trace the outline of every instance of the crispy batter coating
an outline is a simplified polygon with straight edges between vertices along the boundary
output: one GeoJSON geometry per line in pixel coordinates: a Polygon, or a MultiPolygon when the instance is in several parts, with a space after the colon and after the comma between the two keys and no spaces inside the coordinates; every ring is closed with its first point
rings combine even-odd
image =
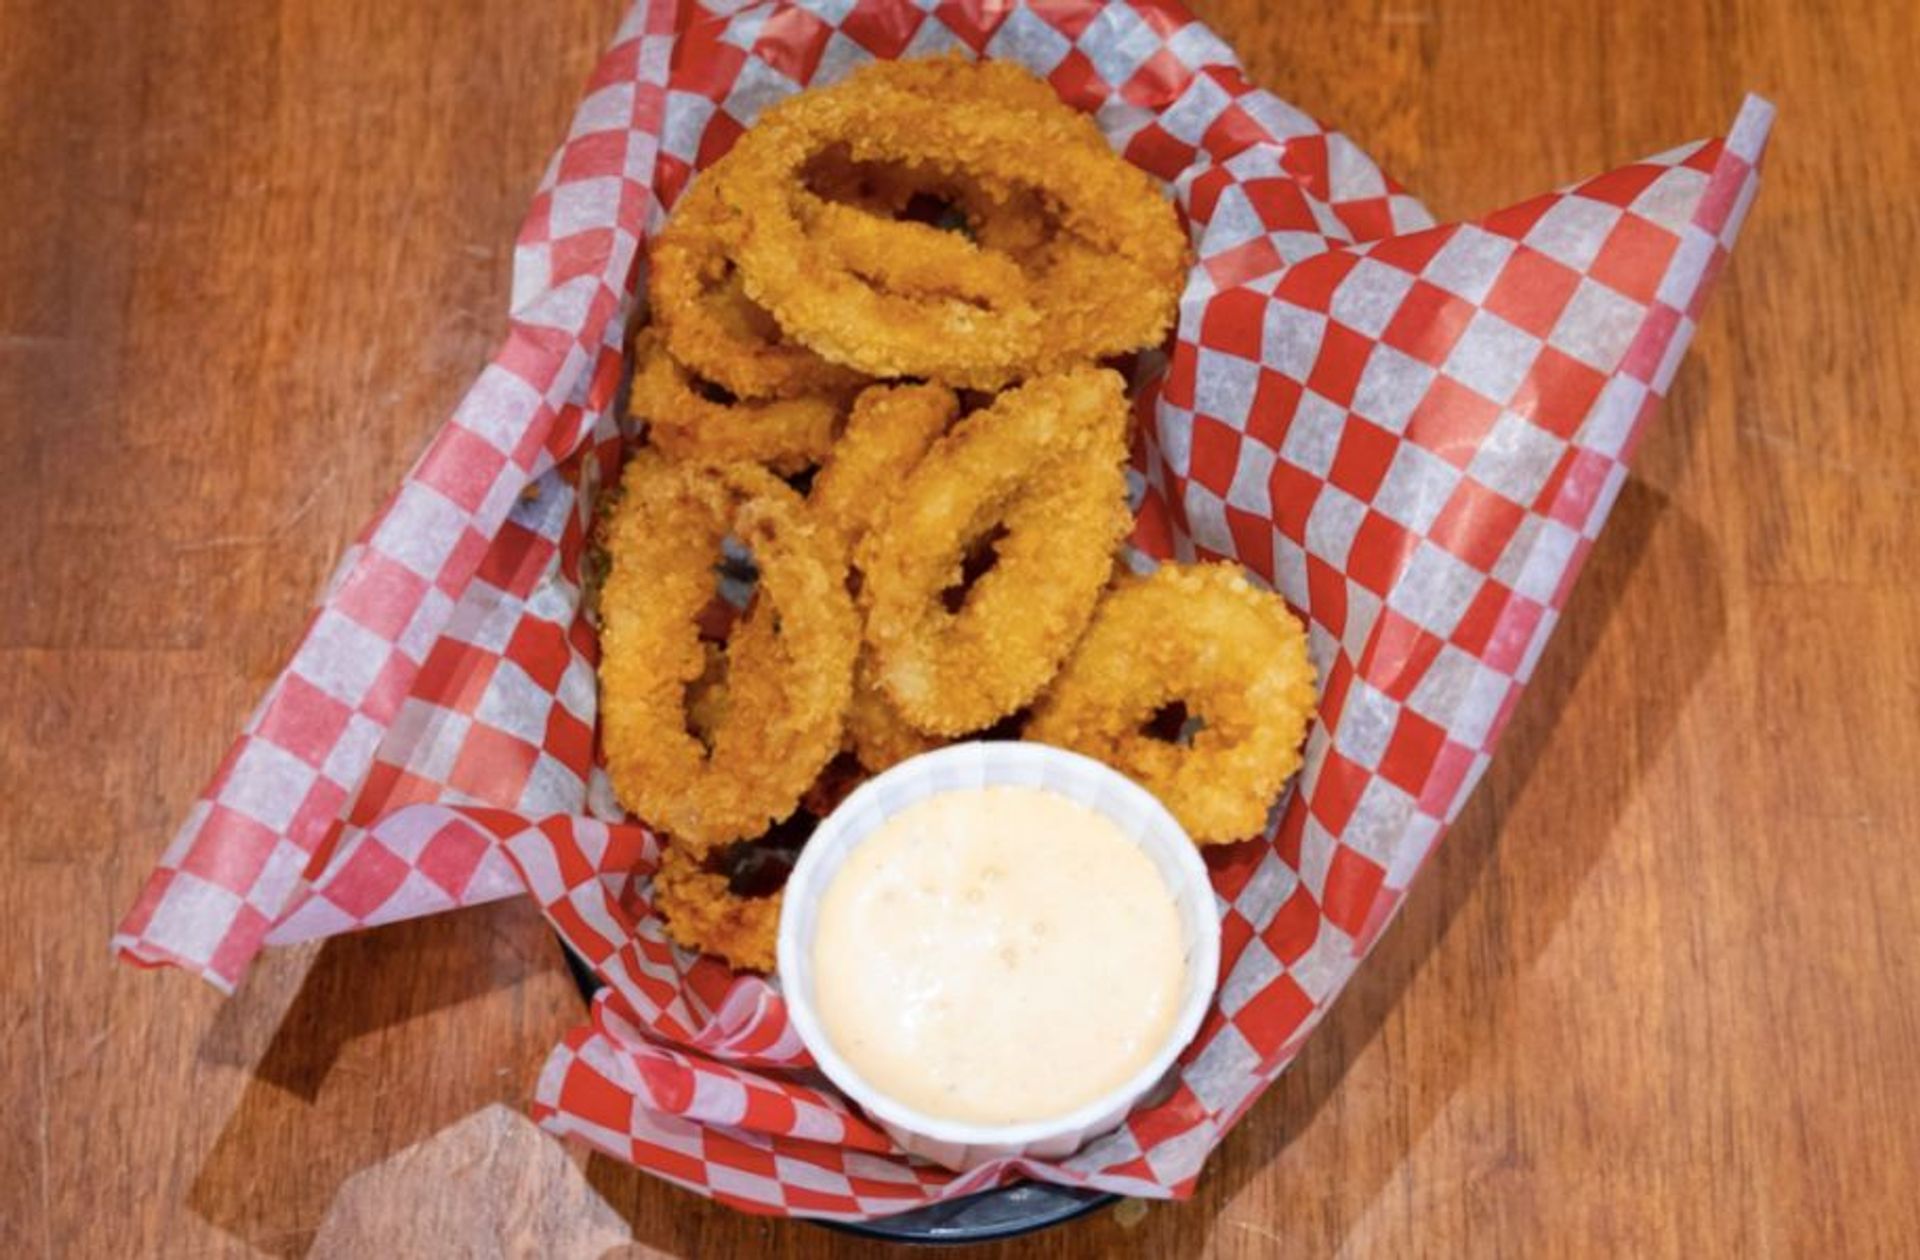
{"type": "Polygon", "coordinates": [[[843,391],[859,383],[856,373],[825,361],[809,349],[783,338],[777,322],[748,298],[730,260],[739,240],[739,224],[714,193],[725,158],[715,168],[693,180],[650,250],[649,305],[673,358],[741,399],[795,398],[843,391]]]}
{"type": "MultiPolygon", "coordinates": [[[[855,161],[845,145],[830,145],[811,161],[804,172],[806,187],[826,199],[846,203],[880,216],[897,217],[919,196],[950,203],[963,216],[969,232],[983,245],[1016,256],[1039,244],[1048,227],[1044,204],[1033,189],[1011,189],[974,180],[967,170],[948,164],[894,160],[855,161]]],[[[1063,105],[1051,86],[1016,64],[996,61],[972,62],[955,55],[877,64],[861,71],[868,80],[956,107],[977,108],[983,105],[1020,114],[1035,140],[1053,146],[1075,146],[1093,153],[1108,153],[1104,136],[1090,117],[1063,105]]]]}
{"type": "Polygon", "coordinates": [[[844,407],[841,398],[829,394],[758,402],[721,402],[702,395],[688,371],[673,359],[659,333],[651,328],[641,330],[634,342],[635,371],[631,389],[631,411],[648,422],[648,442],[674,458],[722,462],[742,461],[761,464],[789,475],[819,463],[831,449],[844,407]]]}
{"type": "Polygon", "coordinates": [[[927,455],[855,550],[876,680],[902,715],[919,731],[950,736],[981,729],[1021,708],[1040,692],[1088,622],[1129,522],[1123,473],[1127,411],[1121,379],[1109,370],[1086,368],[1031,380],[958,423],[927,455]],[[944,595],[962,584],[967,550],[998,528],[994,566],[973,584],[957,611],[949,611],[944,595]]]}
{"type": "Polygon", "coordinates": [[[724,644],[708,640],[702,640],[703,664],[701,674],[686,686],[686,729],[706,746],[711,747],[714,734],[724,719],[729,698],[726,682],[729,660],[724,644]]]}
{"type": "Polygon", "coordinates": [[[914,301],[955,301],[985,310],[1010,309],[1028,300],[1028,279],[1013,258],[981,247],[963,235],[920,222],[879,217],[839,202],[810,198],[800,205],[800,215],[815,252],[815,266],[827,259],[888,294],[914,301]]]}
{"type": "Polygon", "coordinates": [[[902,715],[877,682],[870,650],[863,650],[856,664],[853,693],[846,718],[845,739],[862,768],[876,774],[912,757],[941,747],[951,742],[951,738],[926,733],[918,729],[902,715]]]}
{"type": "Polygon", "coordinates": [[[899,492],[906,479],[958,414],[959,400],[953,391],[937,384],[872,385],[854,400],[844,430],[815,478],[808,495],[809,510],[816,521],[842,538],[849,549],[866,533],[886,504],[899,492]]]}
{"type": "MultiPolygon", "coordinates": [[[[817,522],[838,533],[849,551],[865,534],[958,413],[959,401],[953,391],[937,385],[872,386],[856,399],[842,437],[815,479],[807,503],[817,522]]],[[[870,651],[863,645],[855,670],[853,692],[846,723],[846,740],[862,767],[874,774],[914,755],[940,746],[947,741],[918,731],[901,716],[875,683],[870,651]]]]}
{"type": "MultiPolygon", "coordinates": [[[[886,213],[899,213],[917,191],[953,202],[975,240],[987,251],[1007,255],[1029,272],[1043,317],[1040,349],[1033,370],[1047,371],[1159,343],[1172,325],[1172,302],[1156,306],[1141,294],[1178,294],[1187,260],[1183,241],[1163,229],[1160,252],[1120,256],[1085,237],[1066,230],[1039,190],[974,178],[969,171],[899,163],[864,167],[886,213]]],[[[1015,65],[942,57],[889,64],[875,74],[893,87],[956,104],[989,100],[997,106],[1029,111],[1026,121],[1049,146],[1069,146],[1121,165],[1090,116],[1063,105],[1050,86],[1015,65]]]]}
{"type": "Polygon", "coordinates": [[[761,897],[744,897],[733,892],[727,875],[706,870],[700,858],[680,845],[668,845],[651,885],[653,905],[662,917],[669,937],[684,948],[721,957],[733,968],[768,973],[775,969],[778,926],[784,891],[761,897]]]}
{"type": "Polygon", "coordinates": [[[1030,738],[1085,753],[1133,777],[1159,797],[1198,844],[1228,843],[1258,835],[1279,792],[1301,764],[1301,746],[1317,700],[1304,629],[1278,595],[1254,586],[1234,564],[1164,565],[1148,578],[1126,581],[1103,599],[1084,637],[1040,702],[1026,733],[1030,738]],[[1188,747],[1145,730],[1159,711],[1178,703],[1201,724],[1188,747]]]}
{"type": "MultiPolygon", "coordinates": [[[[959,228],[987,250],[1007,255],[1024,268],[1045,262],[1041,249],[1058,231],[1040,197],[1030,190],[989,189],[970,179],[964,171],[941,170],[921,164],[898,162],[853,162],[843,148],[833,147],[812,161],[804,174],[805,187],[828,203],[860,211],[881,221],[879,228],[919,210],[944,212],[925,221],[944,228],[959,228]]],[[[1093,142],[1101,142],[1094,128],[1093,142]]]]}
{"type": "Polygon", "coordinates": [[[765,470],[749,465],[672,464],[645,450],[630,460],[606,535],[611,566],[602,595],[601,711],[606,765],[616,792],[625,807],[699,853],[717,844],[759,835],[791,811],[840,745],[859,633],[837,542],[810,522],[800,497],[765,470]],[[700,707],[704,738],[689,729],[688,685],[713,678],[698,621],[714,594],[713,567],[729,534],[750,549],[761,573],[755,597],[725,646],[724,703],[700,707]]]}
{"type": "Polygon", "coordinates": [[[1021,72],[1002,63],[875,62],[836,86],[800,94],[770,108],[734,148],[715,193],[742,226],[736,263],[750,298],[773,315],[787,334],[831,360],[879,377],[917,376],[965,387],[995,388],[1045,369],[1155,344],[1170,328],[1186,262],[1186,241],[1175,212],[1152,179],[1108,150],[1089,120],[1058,101],[1042,83],[1009,89],[1021,72]],[[883,162],[933,175],[932,186],[963,179],[978,216],[982,205],[1041,206],[1055,231],[1024,234],[1042,265],[1013,290],[1005,283],[1021,263],[1014,255],[953,234],[942,243],[923,225],[884,219],[824,199],[804,185],[808,166],[830,150],[854,167],[883,162]],[[1098,295],[1081,294],[1087,258],[1107,263],[1098,295]],[[857,231],[850,221],[857,215],[871,222],[857,231]]]}

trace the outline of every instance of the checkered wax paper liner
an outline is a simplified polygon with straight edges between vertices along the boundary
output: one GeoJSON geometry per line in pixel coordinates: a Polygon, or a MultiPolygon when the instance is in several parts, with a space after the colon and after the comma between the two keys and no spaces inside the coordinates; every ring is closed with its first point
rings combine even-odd
{"type": "Polygon", "coordinates": [[[1626,473],[1625,459],[1668,384],[1753,195],[1771,108],[1750,100],[1725,139],[1692,144],[1467,223],[1439,226],[1349,141],[1247,82],[1226,46],[1172,3],[979,5],[845,0],[703,6],[640,2],[628,13],[543,181],[516,246],[510,331],[500,352],[341,563],[305,633],[113,939],[132,962],[182,966],[230,989],[259,949],[528,892],[608,985],[540,1074],[533,1108],[545,1124],[688,1187],[752,1211],[854,1218],[900,1211],[1022,1175],[1140,1195],[1186,1195],[1207,1153],[1297,1051],[1399,904],[1410,881],[1478,779],[1626,473]],[[772,984],[672,949],[644,901],[656,843],[615,806],[594,756],[596,638],[580,610],[582,554],[594,491],[617,471],[621,434],[615,407],[643,240],[695,171],[720,155],[768,103],[867,61],[951,52],[1021,61],[1096,118],[1117,151],[1167,181],[1190,225],[1197,254],[1165,372],[1142,395],[1136,460],[1143,496],[1134,543],[1141,557],[1232,557],[1306,616],[1325,695],[1301,776],[1264,841],[1208,851],[1225,930],[1219,998],[1173,1079],[1114,1132],[1067,1160],[998,1163],[958,1175],[910,1162],[813,1072],[772,984]]]}

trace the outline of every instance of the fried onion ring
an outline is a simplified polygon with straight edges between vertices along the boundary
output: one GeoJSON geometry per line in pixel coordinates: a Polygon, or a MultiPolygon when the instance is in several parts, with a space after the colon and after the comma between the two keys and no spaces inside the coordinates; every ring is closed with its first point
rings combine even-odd
{"type": "Polygon", "coordinates": [[[1085,635],[1037,707],[1026,733],[1030,738],[1090,755],[1134,778],[1159,797],[1198,844],[1228,843],[1257,835],[1282,787],[1301,765],[1301,746],[1316,704],[1315,679],[1303,628],[1278,595],[1255,586],[1232,564],[1164,565],[1149,577],[1125,582],[1103,599],[1085,635]],[[1146,731],[1157,714],[1177,703],[1201,722],[1187,747],[1146,731]]]}
{"type": "Polygon", "coordinates": [[[917,210],[943,212],[923,220],[941,228],[960,227],[985,249],[1005,254],[1024,267],[1044,260],[1040,252],[1058,227],[1046,215],[1045,205],[1037,195],[1020,189],[998,200],[961,172],[943,172],[917,165],[883,162],[854,163],[841,149],[831,149],[809,166],[806,187],[829,203],[861,211],[884,220],[896,220],[917,210]]]}
{"type": "Polygon", "coordinates": [[[1139,348],[1157,341],[1170,325],[1185,265],[1186,242],[1175,213],[1150,177],[1086,138],[1090,122],[1060,102],[1011,105],[989,97],[956,104],[951,87],[938,94],[920,89],[922,77],[964,80],[1008,71],[946,61],[872,64],[839,85],[798,95],[770,108],[732,151],[715,193],[743,224],[737,265],[750,298],[773,315],[787,333],[828,359],[876,376],[920,376],[971,387],[994,388],[1048,366],[1139,348]],[[1030,279],[1021,293],[1002,293],[996,276],[1011,256],[959,237],[938,246],[939,256],[875,268],[876,239],[916,256],[928,238],[903,229],[926,226],[878,219],[862,234],[840,222],[827,233],[827,248],[811,234],[827,203],[800,178],[818,155],[839,148],[852,164],[887,162],[966,181],[974,196],[999,205],[1035,197],[1058,224],[1058,234],[1110,263],[1098,308],[1114,326],[1097,326],[1069,301],[1057,328],[1047,301],[1065,302],[1068,287],[1030,279]],[[848,254],[846,240],[859,242],[859,256],[848,254]],[[912,282],[892,283],[904,269],[912,282]]]}
{"type": "Polygon", "coordinates": [[[630,460],[606,535],[611,567],[602,594],[601,704],[606,765],[617,796],[627,808],[700,854],[716,844],[760,835],[773,821],[786,817],[840,746],[859,633],[837,542],[809,521],[800,497],[768,472],[751,465],[670,464],[645,450],[630,460]],[[750,548],[761,575],[753,599],[728,641],[723,703],[703,706],[704,738],[689,730],[688,684],[714,685],[698,621],[714,594],[713,566],[728,535],[750,548]]]}
{"type": "Polygon", "coordinates": [[[1011,257],[982,248],[963,235],[920,222],[882,218],[838,202],[811,199],[801,206],[808,236],[816,250],[816,259],[831,259],[848,272],[893,295],[913,300],[952,300],[985,310],[1009,309],[1027,301],[1028,279],[1011,257]]]}
{"type": "Polygon", "coordinates": [[[673,358],[657,329],[642,329],[633,342],[635,369],[631,390],[632,414],[648,421],[648,442],[675,458],[723,462],[740,461],[763,464],[782,474],[793,474],[822,461],[831,447],[843,408],[839,399],[827,395],[756,402],[723,402],[705,396],[697,387],[694,377],[673,358]]]}
{"type": "MultiPolygon", "coordinates": [[[[958,214],[972,238],[987,249],[1007,254],[1023,264],[1039,259],[1037,251],[1058,229],[1035,190],[994,187],[973,179],[966,169],[900,161],[854,161],[845,146],[832,146],[808,164],[806,186],[821,197],[888,218],[897,218],[921,198],[945,204],[958,214]]],[[[1076,146],[1087,152],[1111,156],[1102,133],[1090,117],[1063,104],[1050,86],[1013,62],[970,62],[955,55],[876,64],[863,71],[865,79],[964,109],[991,108],[1023,112],[1033,139],[1051,146],[1076,146]]]]}
{"type": "Polygon", "coordinates": [[[1120,376],[1110,371],[1087,368],[1033,379],[963,420],[935,445],[855,550],[876,680],[902,715],[921,732],[950,736],[981,729],[1024,706],[1039,693],[1084,628],[1111,572],[1114,553],[1129,524],[1124,477],[1127,410],[1120,376]],[[969,590],[958,611],[949,611],[942,595],[961,584],[968,547],[998,528],[1006,531],[995,547],[996,563],[969,590]]]}
{"type": "Polygon", "coordinates": [[[908,296],[942,294],[979,302],[1017,301],[1021,283],[1044,314],[1035,370],[1054,370],[1159,342],[1170,324],[1164,309],[1141,302],[1140,293],[1173,288],[1166,280],[1063,230],[1038,196],[1020,189],[998,202],[971,179],[897,165],[867,167],[839,198],[808,209],[807,231],[823,252],[888,290],[908,296]],[[940,228],[893,219],[913,205],[917,197],[948,208],[946,220],[956,218],[980,251],[971,253],[940,228]],[[963,275],[969,289],[957,292],[947,276],[963,275]]]}
{"type": "Polygon", "coordinates": [[[912,757],[944,746],[950,739],[921,732],[903,717],[875,680],[872,657],[864,650],[857,662],[852,695],[846,717],[845,740],[861,767],[876,774],[912,757]]]}
{"type": "Polygon", "coordinates": [[[739,226],[715,193],[723,160],[689,187],[651,248],[649,282],[649,308],[674,358],[741,399],[792,398],[847,389],[858,381],[856,375],[781,337],[777,321],[748,298],[730,261],[739,239],[739,226]]]}
{"type": "Polygon", "coordinates": [[[954,391],[933,383],[891,386],[873,385],[858,395],[850,409],[844,430],[815,478],[807,497],[812,518],[844,540],[849,550],[867,532],[883,507],[898,493],[904,482],[958,413],[959,403],[954,391]]]}
{"type": "MultiPolygon", "coordinates": [[[[814,481],[807,500],[815,520],[838,535],[850,551],[866,533],[958,412],[959,402],[954,392],[938,385],[871,386],[856,399],[841,438],[814,481]]],[[[846,720],[846,742],[863,768],[875,773],[946,741],[920,733],[903,718],[875,684],[870,650],[863,645],[855,670],[853,692],[846,720]]]]}
{"type": "MultiPolygon", "coordinates": [[[[922,162],[855,162],[845,148],[837,147],[815,161],[820,173],[808,185],[821,195],[879,215],[899,216],[919,197],[951,205],[974,240],[987,250],[1008,255],[1021,265],[1041,271],[1048,325],[1043,330],[1048,358],[1064,365],[1075,356],[1072,341],[1089,341],[1084,335],[1069,338],[1058,325],[1061,310],[1075,299],[1124,288],[1137,277],[1105,275],[1084,295],[1076,277],[1051,275],[1064,250],[1046,247],[1071,245],[1037,189],[1001,186],[977,180],[964,168],[941,169],[922,162]]],[[[991,107],[1024,112],[1035,139],[1053,147],[1068,146],[1117,162],[1092,117],[1065,105],[1049,85],[1017,65],[1001,61],[970,62],[954,55],[878,64],[863,73],[884,85],[963,108],[991,107]]],[[[1088,360],[1110,351],[1086,350],[1077,356],[1088,360]]],[[[1149,344],[1165,332],[1161,328],[1140,343],[1149,344]]]]}
{"type": "Polygon", "coordinates": [[[762,897],[741,896],[733,891],[728,875],[706,869],[701,858],[676,843],[666,846],[652,884],[652,902],[664,921],[668,936],[684,948],[721,957],[733,968],[767,973],[774,970],[778,927],[784,889],[762,897]]]}

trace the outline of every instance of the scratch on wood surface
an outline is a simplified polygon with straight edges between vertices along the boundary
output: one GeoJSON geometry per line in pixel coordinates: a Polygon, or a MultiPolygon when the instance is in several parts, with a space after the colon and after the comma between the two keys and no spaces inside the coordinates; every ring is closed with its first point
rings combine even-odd
{"type": "Polygon", "coordinates": [[[1790,459],[1823,471],[1836,473],[1859,482],[1871,483],[1903,497],[1920,496],[1920,486],[1912,478],[1860,466],[1852,461],[1840,459],[1821,451],[1809,448],[1798,439],[1753,425],[1741,425],[1738,433],[1780,452],[1790,459]]]}
{"type": "Polygon", "coordinates": [[[1284,1245],[1285,1240],[1281,1234],[1256,1222],[1240,1219],[1232,1219],[1227,1222],[1235,1227],[1255,1233],[1277,1245],[1284,1245]]]}
{"type": "Polygon", "coordinates": [[[278,541],[290,532],[310,514],[336,479],[336,472],[324,470],[318,481],[288,513],[265,530],[246,533],[218,535],[208,538],[194,539],[177,544],[174,550],[178,554],[191,554],[214,550],[266,546],[278,541]]]}
{"type": "Polygon", "coordinates": [[[104,1029],[89,1038],[80,1049],[66,1056],[66,1061],[59,1072],[51,1078],[56,1081],[62,1081],[89,1069],[93,1060],[98,1059],[106,1049],[110,1038],[111,1029],[104,1029]]]}

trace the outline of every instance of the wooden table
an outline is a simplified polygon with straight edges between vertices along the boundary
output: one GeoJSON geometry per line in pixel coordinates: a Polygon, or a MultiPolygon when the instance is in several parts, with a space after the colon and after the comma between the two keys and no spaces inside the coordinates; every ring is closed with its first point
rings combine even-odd
{"type": "MultiPolygon", "coordinates": [[[[1218,1152],[1191,1203],[1103,1215],[1038,1243],[1047,1254],[1888,1254],[1920,1234],[1920,787],[1920,596],[1902,576],[1920,553],[1920,305],[1915,298],[1920,149],[1909,121],[1920,41],[1910,5],[1803,6],[1628,0],[1573,15],[1522,0],[1269,8],[1245,1],[1202,6],[1261,82],[1349,131],[1445,216],[1472,214],[1723,127],[1748,87],[1773,95],[1783,116],[1758,212],[1493,770],[1389,933],[1299,1061],[1218,1152]]],[[[620,0],[212,3],[208,0],[15,0],[0,13],[0,465],[16,499],[0,541],[0,925],[0,1252],[13,1256],[825,1254],[838,1240],[808,1225],[752,1220],[542,1138],[520,1114],[535,1064],[580,1009],[552,939],[529,907],[514,903],[269,955],[231,1002],[191,980],[110,965],[105,937],[294,635],[329,563],[460,393],[503,328],[510,239],[620,0]]]]}

